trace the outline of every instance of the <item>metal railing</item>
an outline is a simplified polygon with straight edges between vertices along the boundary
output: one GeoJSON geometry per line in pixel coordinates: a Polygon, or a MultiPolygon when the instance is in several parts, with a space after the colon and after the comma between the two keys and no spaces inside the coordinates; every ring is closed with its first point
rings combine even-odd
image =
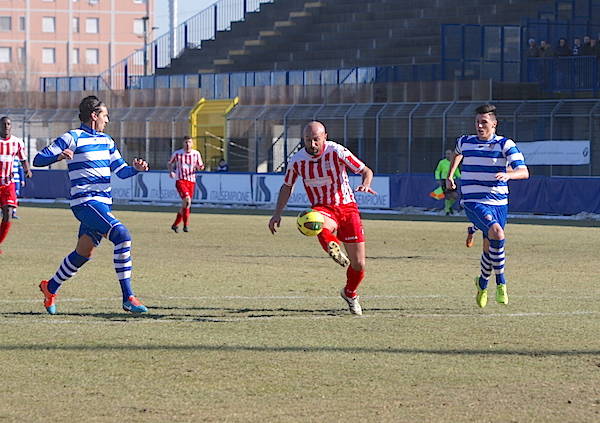
{"type": "MultiPolygon", "coordinates": [[[[238,97],[238,89],[242,87],[262,86],[325,85],[359,84],[363,83],[390,82],[432,81],[441,79],[441,64],[405,64],[407,65],[387,66],[357,67],[340,69],[273,71],[239,72],[215,74],[154,75],[129,75],[125,89],[189,88],[202,89],[202,96],[208,99],[224,99],[238,97]]],[[[108,86],[103,77],[46,77],[41,79],[41,91],[46,92],[84,90],[103,90],[108,86]]]]}
{"type": "Polygon", "coordinates": [[[78,88],[82,86],[93,87],[83,89],[97,89],[108,88],[114,90],[128,89],[128,82],[132,76],[141,76],[154,74],[156,69],[165,67],[186,48],[201,48],[203,41],[214,39],[217,31],[230,30],[232,22],[242,21],[247,13],[257,11],[262,3],[271,3],[276,0],[218,0],[212,5],[206,8],[177,26],[174,38],[168,32],[159,37],[143,48],[136,51],[100,74],[96,77],[78,78],[56,78],[56,82],[51,78],[42,78],[41,83],[42,91],[54,86],[67,87],[74,86],[78,88]]]}
{"type": "Polygon", "coordinates": [[[560,92],[569,91],[573,92],[580,91],[591,91],[594,93],[600,92],[600,81],[599,64],[600,58],[591,56],[586,56],[580,57],[573,56],[567,57],[527,58],[527,82],[534,82],[540,84],[547,91],[560,92]]]}
{"type": "Polygon", "coordinates": [[[441,79],[447,80],[458,79],[492,79],[499,81],[519,82],[520,78],[522,39],[522,27],[518,25],[486,25],[464,24],[443,24],[442,28],[441,63],[442,61],[441,79]]]}
{"type": "MultiPolygon", "coordinates": [[[[457,137],[475,132],[474,118],[476,109],[482,102],[422,102],[418,103],[362,103],[328,104],[264,105],[237,105],[227,117],[228,136],[247,146],[249,151],[247,170],[262,172],[282,170],[294,148],[302,140],[302,127],[315,117],[326,124],[329,139],[344,145],[355,153],[377,173],[432,173],[447,148],[454,148],[457,137]],[[283,135],[273,138],[274,133],[283,135]]],[[[581,100],[495,101],[499,120],[498,133],[520,142],[550,140],[555,141],[590,140],[590,165],[532,166],[530,171],[535,175],[558,176],[600,176],[600,133],[594,129],[600,125],[600,99],[581,100]]]]}

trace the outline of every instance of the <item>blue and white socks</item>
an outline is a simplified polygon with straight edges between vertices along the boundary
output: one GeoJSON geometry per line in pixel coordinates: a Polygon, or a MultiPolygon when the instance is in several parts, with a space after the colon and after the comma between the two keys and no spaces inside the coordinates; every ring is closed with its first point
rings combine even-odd
{"type": "Polygon", "coordinates": [[[88,258],[79,255],[75,250],[63,259],[63,261],[54,275],[48,282],[48,289],[50,293],[55,294],[64,282],[75,275],[82,266],[90,260],[88,258]]]}
{"type": "Polygon", "coordinates": [[[504,275],[505,257],[505,252],[504,248],[505,240],[489,240],[490,244],[489,250],[489,254],[494,272],[496,276],[496,281],[497,285],[506,284],[504,275]]]}

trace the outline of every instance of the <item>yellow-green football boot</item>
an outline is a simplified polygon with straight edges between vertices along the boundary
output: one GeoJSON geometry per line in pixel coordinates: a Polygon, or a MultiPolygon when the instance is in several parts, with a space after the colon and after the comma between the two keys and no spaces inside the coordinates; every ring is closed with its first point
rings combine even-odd
{"type": "Polygon", "coordinates": [[[498,304],[502,304],[504,305],[508,304],[508,296],[506,286],[505,284],[499,284],[498,286],[497,284],[496,295],[496,301],[498,304]]]}
{"type": "Polygon", "coordinates": [[[477,289],[476,300],[477,305],[481,308],[483,308],[487,305],[488,297],[487,289],[481,289],[479,283],[479,277],[475,277],[475,284],[477,289]]]}

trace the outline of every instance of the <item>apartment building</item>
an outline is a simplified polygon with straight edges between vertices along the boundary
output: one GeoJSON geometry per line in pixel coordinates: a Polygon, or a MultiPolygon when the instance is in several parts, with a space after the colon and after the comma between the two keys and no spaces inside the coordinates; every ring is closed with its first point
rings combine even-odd
{"type": "Polygon", "coordinates": [[[52,76],[90,76],[99,74],[129,55],[144,46],[144,34],[147,27],[149,42],[151,38],[150,30],[153,26],[154,0],[0,0],[0,91],[39,90],[39,77],[52,76]],[[144,17],[149,17],[144,26],[144,17]]]}

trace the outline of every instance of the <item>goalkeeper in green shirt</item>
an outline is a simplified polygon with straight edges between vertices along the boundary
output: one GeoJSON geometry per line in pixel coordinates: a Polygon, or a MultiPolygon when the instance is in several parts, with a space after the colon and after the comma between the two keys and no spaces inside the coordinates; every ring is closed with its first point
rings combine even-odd
{"type": "MultiPolygon", "coordinates": [[[[444,194],[444,210],[446,215],[450,215],[454,213],[452,207],[458,199],[458,193],[456,189],[450,189],[446,188],[445,181],[448,175],[451,165],[451,160],[453,156],[453,151],[449,149],[445,153],[445,159],[440,160],[434,172],[435,179],[437,180],[444,194]]],[[[454,174],[454,179],[459,179],[461,176],[460,170],[457,168],[454,174]]]]}

